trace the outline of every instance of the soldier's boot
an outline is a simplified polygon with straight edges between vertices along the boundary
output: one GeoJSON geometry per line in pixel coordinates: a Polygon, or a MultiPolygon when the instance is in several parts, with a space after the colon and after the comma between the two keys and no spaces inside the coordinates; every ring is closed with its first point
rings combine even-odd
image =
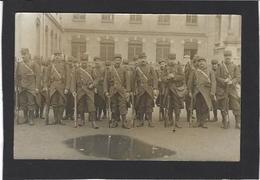
{"type": "Polygon", "coordinates": [[[79,126],[83,126],[85,123],[85,116],[84,112],[81,112],[80,115],[80,122],[78,124],[79,126]]]}
{"type": "Polygon", "coordinates": [[[190,110],[187,109],[186,111],[187,113],[187,122],[190,122],[191,120],[190,114],[190,110]]]}
{"type": "Polygon", "coordinates": [[[225,129],[228,129],[229,127],[229,123],[227,117],[228,119],[227,114],[225,111],[221,111],[222,121],[222,126],[221,127],[225,129]]]}
{"type": "Polygon", "coordinates": [[[218,120],[217,114],[217,110],[213,110],[214,117],[212,121],[215,122],[219,121],[218,120]]]}
{"type": "Polygon", "coordinates": [[[32,125],[30,126],[34,125],[34,116],[35,118],[34,110],[29,110],[29,125],[32,125]]]}
{"type": "Polygon", "coordinates": [[[90,111],[89,116],[92,126],[92,128],[96,129],[100,128],[96,125],[96,113],[95,112],[91,112],[90,111]]]}
{"type": "Polygon", "coordinates": [[[235,119],[236,123],[235,127],[236,129],[240,129],[240,128],[241,124],[240,126],[241,120],[241,119],[240,115],[235,115],[235,119]]]}
{"type": "Polygon", "coordinates": [[[65,123],[63,123],[63,119],[62,121],[63,117],[64,107],[59,107],[58,116],[58,124],[63,125],[65,125],[65,123]]]}
{"type": "Polygon", "coordinates": [[[24,117],[24,122],[19,123],[19,124],[23,124],[28,123],[28,109],[24,109],[23,111],[24,117]]]}
{"type": "Polygon", "coordinates": [[[177,123],[179,123],[180,115],[180,110],[178,109],[179,110],[175,110],[175,127],[179,128],[183,128],[177,123]]]}
{"type": "Polygon", "coordinates": [[[153,123],[152,122],[152,112],[148,112],[150,113],[146,113],[148,121],[148,127],[152,128],[155,127],[153,123]]]}
{"type": "Polygon", "coordinates": [[[53,107],[54,121],[51,125],[54,125],[58,124],[58,121],[59,117],[58,119],[59,114],[58,116],[59,111],[58,113],[59,109],[57,107],[53,107]]]}
{"type": "Polygon", "coordinates": [[[165,123],[166,127],[171,126],[175,123],[172,122],[174,121],[173,112],[174,111],[170,110],[169,109],[168,114],[169,119],[168,120],[169,122],[166,121],[165,123]]]}
{"type": "Polygon", "coordinates": [[[143,127],[144,125],[144,113],[143,112],[139,112],[141,113],[137,113],[139,114],[138,117],[138,123],[137,127],[143,127]]]}
{"type": "Polygon", "coordinates": [[[126,115],[121,115],[122,121],[122,128],[127,129],[131,129],[128,127],[127,118],[126,120],[126,115]]]}

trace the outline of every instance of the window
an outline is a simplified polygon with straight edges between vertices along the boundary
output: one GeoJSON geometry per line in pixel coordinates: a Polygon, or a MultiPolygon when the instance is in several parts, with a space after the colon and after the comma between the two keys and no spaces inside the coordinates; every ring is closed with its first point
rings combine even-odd
{"type": "Polygon", "coordinates": [[[130,15],[130,23],[133,24],[141,24],[142,22],[142,15],[130,15]]]}
{"type": "Polygon", "coordinates": [[[114,40],[110,39],[104,39],[100,41],[100,54],[101,60],[105,61],[109,61],[113,60],[115,48],[115,45],[114,40]]]}
{"type": "Polygon", "coordinates": [[[221,37],[221,15],[217,15],[216,18],[216,25],[215,29],[217,30],[216,35],[216,42],[218,42],[219,44],[221,37]]]}
{"type": "Polygon", "coordinates": [[[113,23],[114,19],[114,18],[113,14],[103,14],[101,17],[102,23],[113,23]]]}
{"type": "Polygon", "coordinates": [[[74,13],[73,16],[73,21],[77,21],[84,22],[86,19],[86,15],[82,13],[74,13]]]}
{"type": "Polygon", "coordinates": [[[162,59],[167,59],[170,52],[170,43],[166,41],[158,41],[156,45],[156,60],[157,62],[161,60],[162,59]]]}
{"type": "Polygon", "coordinates": [[[170,15],[159,15],[158,18],[158,24],[161,25],[169,25],[170,23],[170,15]]]}
{"type": "Polygon", "coordinates": [[[197,15],[187,15],[186,18],[186,24],[189,25],[197,25],[198,18],[197,15]]]}
{"type": "Polygon", "coordinates": [[[142,41],[140,40],[131,40],[130,42],[129,40],[128,47],[128,58],[131,62],[133,60],[134,56],[139,55],[142,51],[142,41]]]}
{"type": "Polygon", "coordinates": [[[80,59],[80,58],[86,51],[86,40],[85,36],[79,35],[81,36],[72,36],[72,40],[71,45],[72,53],[71,51],[72,56],[78,59],[80,59]]]}
{"type": "Polygon", "coordinates": [[[195,54],[196,55],[198,51],[198,43],[196,42],[185,42],[184,47],[184,56],[187,55],[189,55],[192,60],[195,54]]]}

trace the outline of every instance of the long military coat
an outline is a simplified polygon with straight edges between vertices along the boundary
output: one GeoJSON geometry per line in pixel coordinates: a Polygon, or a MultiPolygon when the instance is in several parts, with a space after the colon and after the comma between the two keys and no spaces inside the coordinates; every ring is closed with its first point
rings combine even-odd
{"type": "Polygon", "coordinates": [[[71,90],[72,92],[76,92],[77,94],[77,100],[81,99],[83,97],[81,96],[87,95],[91,100],[94,104],[94,94],[95,94],[94,90],[96,85],[94,79],[93,72],[93,68],[89,67],[86,68],[78,67],[76,69],[75,67],[74,74],[73,72],[71,83],[72,83],[71,90]],[[89,87],[92,83],[93,87],[89,87]]]}
{"type": "Polygon", "coordinates": [[[126,68],[125,68],[121,66],[118,68],[114,68],[116,67],[112,66],[107,69],[106,70],[105,74],[104,87],[105,92],[109,92],[111,96],[112,96],[117,93],[118,93],[123,97],[127,98],[126,93],[129,92],[130,92],[130,78],[127,72],[126,68]]]}
{"type": "MultiPolygon", "coordinates": [[[[211,94],[214,95],[215,95],[216,91],[216,80],[214,72],[211,70],[206,69],[206,70],[197,69],[192,71],[190,77],[188,81],[188,90],[189,88],[195,98],[198,93],[201,93],[207,105],[210,110],[212,109],[211,94]]],[[[196,102],[196,97],[195,100],[196,102]]]]}
{"type": "Polygon", "coordinates": [[[238,93],[239,93],[235,86],[239,83],[240,83],[240,69],[235,65],[231,63],[232,64],[227,65],[223,63],[221,63],[216,72],[217,87],[217,91],[216,93],[217,99],[223,99],[228,92],[228,95],[232,96],[236,98],[239,98],[238,93]],[[225,79],[229,78],[229,75],[234,83],[230,85],[228,85],[224,82],[225,80],[225,79]]]}

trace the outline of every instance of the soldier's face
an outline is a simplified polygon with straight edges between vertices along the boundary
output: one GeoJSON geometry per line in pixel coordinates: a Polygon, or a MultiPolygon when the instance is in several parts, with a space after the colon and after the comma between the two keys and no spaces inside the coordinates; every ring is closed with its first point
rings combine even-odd
{"type": "Polygon", "coordinates": [[[85,68],[87,67],[87,63],[83,62],[82,64],[81,62],[81,67],[84,68],[85,68]]]}
{"type": "Polygon", "coordinates": [[[202,69],[206,68],[206,62],[203,60],[202,60],[198,62],[198,65],[200,69],[202,69]]]}
{"type": "Polygon", "coordinates": [[[212,69],[216,70],[218,66],[218,64],[212,64],[212,69]]]}
{"type": "Polygon", "coordinates": [[[225,63],[231,63],[231,56],[227,56],[226,58],[225,56],[225,63]]]}
{"type": "Polygon", "coordinates": [[[29,54],[24,54],[22,57],[25,62],[28,62],[30,58],[29,54]]]}
{"type": "Polygon", "coordinates": [[[115,67],[119,67],[121,63],[121,58],[116,58],[115,61],[115,67]]]}
{"type": "Polygon", "coordinates": [[[146,65],[147,64],[146,57],[140,59],[141,65],[146,65]]]}

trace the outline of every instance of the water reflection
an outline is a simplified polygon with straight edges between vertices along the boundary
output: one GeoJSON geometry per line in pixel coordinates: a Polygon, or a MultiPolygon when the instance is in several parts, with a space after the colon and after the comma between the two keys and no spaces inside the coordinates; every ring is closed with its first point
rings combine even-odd
{"type": "Polygon", "coordinates": [[[65,143],[71,148],[77,149],[79,152],[89,156],[101,157],[117,160],[132,160],[153,159],[160,158],[164,159],[175,154],[175,152],[168,149],[163,148],[143,142],[139,140],[128,136],[118,135],[103,135],[99,134],[99,135],[84,136],[72,139],[66,140],[65,143]]]}

